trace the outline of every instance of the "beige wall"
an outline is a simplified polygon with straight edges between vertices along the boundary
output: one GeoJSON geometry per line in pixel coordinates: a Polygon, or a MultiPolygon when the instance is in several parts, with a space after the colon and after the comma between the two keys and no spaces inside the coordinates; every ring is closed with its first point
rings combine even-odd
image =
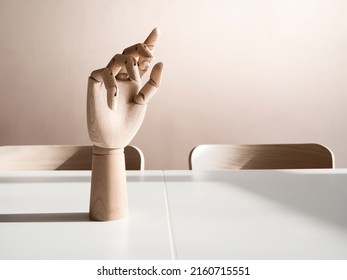
{"type": "Polygon", "coordinates": [[[91,70],[104,66],[115,53],[132,44],[142,41],[154,26],[161,27],[162,35],[156,54],[157,61],[163,61],[165,65],[162,87],[151,103],[144,124],[132,144],[139,146],[145,153],[148,169],[186,169],[189,150],[200,143],[263,143],[286,142],[319,142],[327,145],[335,152],[337,167],[347,167],[347,75],[347,1],[339,0],[246,0],[174,1],[152,0],[148,1],[42,0],[19,1],[1,0],[0,8],[0,145],[13,144],[90,144],[86,128],[85,106],[87,78],[91,70]]]}

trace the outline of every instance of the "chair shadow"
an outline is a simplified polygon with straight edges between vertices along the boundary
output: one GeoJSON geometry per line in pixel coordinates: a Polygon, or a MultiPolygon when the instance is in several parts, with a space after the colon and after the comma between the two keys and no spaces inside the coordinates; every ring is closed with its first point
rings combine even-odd
{"type": "Polygon", "coordinates": [[[32,213],[10,214],[0,214],[0,223],[41,223],[48,222],[46,223],[52,222],[56,223],[57,222],[90,222],[89,213],[85,212],[86,213],[32,213]]]}

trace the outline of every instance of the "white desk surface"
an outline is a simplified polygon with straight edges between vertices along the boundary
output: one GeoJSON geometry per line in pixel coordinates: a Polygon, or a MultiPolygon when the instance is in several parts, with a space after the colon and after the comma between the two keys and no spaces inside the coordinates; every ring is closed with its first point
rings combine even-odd
{"type": "Polygon", "coordinates": [[[167,215],[167,209],[162,171],[150,171],[145,173],[133,172],[128,172],[129,218],[113,222],[104,222],[88,221],[90,186],[90,171],[54,171],[28,172],[0,172],[0,259],[172,259],[172,255],[167,215]]]}
{"type": "Polygon", "coordinates": [[[165,171],[165,178],[170,216],[175,247],[175,254],[177,259],[347,259],[347,170],[341,170],[276,171],[221,171],[199,172],[165,171]]]}
{"type": "Polygon", "coordinates": [[[96,222],[88,220],[88,215],[90,184],[90,171],[24,171],[0,172],[0,259],[347,259],[347,169],[332,169],[334,170],[210,171],[206,172],[188,171],[131,171],[127,172],[129,200],[129,217],[123,220],[108,222],[96,222]]]}

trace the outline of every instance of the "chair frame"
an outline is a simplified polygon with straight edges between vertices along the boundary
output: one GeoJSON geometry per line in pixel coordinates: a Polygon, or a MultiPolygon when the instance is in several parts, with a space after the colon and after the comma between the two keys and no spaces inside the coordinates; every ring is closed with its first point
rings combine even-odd
{"type": "Polygon", "coordinates": [[[228,145],[224,144],[220,145],[200,145],[191,150],[189,157],[189,170],[195,170],[222,169],[293,169],[316,168],[334,168],[334,156],[332,151],[328,148],[322,145],[314,143],[295,143],[291,144],[264,144],[242,145],[228,145]]]}

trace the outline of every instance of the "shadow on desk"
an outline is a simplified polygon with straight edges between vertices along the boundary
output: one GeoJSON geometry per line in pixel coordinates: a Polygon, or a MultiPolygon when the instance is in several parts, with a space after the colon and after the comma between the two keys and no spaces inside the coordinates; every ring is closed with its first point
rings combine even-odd
{"type": "Polygon", "coordinates": [[[0,223],[30,223],[55,222],[90,222],[89,217],[89,213],[36,213],[14,214],[0,214],[0,223]]]}
{"type": "Polygon", "coordinates": [[[165,177],[167,184],[178,182],[189,184],[193,184],[200,190],[199,182],[201,182],[201,191],[204,192],[204,182],[217,183],[212,187],[221,188],[224,190],[229,189],[232,196],[232,188],[240,188],[245,191],[264,198],[269,199],[284,206],[288,207],[327,222],[347,228],[347,174],[330,173],[330,171],[319,173],[313,171],[307,170],[303,172],[298,171],[284,170],[263,171],[261,170],[241,170],[236,171],[211,171],[195,172],[191,174],[176,176],[168,172],[165,177]]]}
{"type": "MultiPolygon", "coordinates": [[[[11,189],[12,185],[19,185],[21,190],[27,186],[41,188],[47,191],[44,195],[48,195],[50,191],[50,187],[54,186],[54,189],[62,193],[65,192],[68,194],[71,188],[72,192],[77,185],[79,190],[83,189],[84,198],[86,199],[85,194],[89,195],[91,176],[91,172],[82,171],[81,173],[77,173],[68,171],[63,172],[57,171],[46,171],[42,173],[38,172],[30,172],[26,173],[25,171],[20,173],[20,174],[9,172],[0,177],[0,184],[4,184],[4,188],[11,189]],[[58,187],[49,183],[62,183],[58,187]],[[65,188],[61,186],[69,186],[65,188]]],[[[28,212],[20,213],[0,213],[0,223],[42,223],[73,222],[91,222],[89,219],[89,213],[44,213],[32,213],[28,212]]],[[[127,181],[129,184],[138,183],[163,182],[162,172],[157,173],[160,175],[148,175],[142,172],[132,171],[127,174],[127,181]]],[[[37,203],[39,200],[30,200],[35,196],[31,195],[27,203],[37,203]]],[[[16,199],[15,193],[11,198],[16,199]]],[[[48,198],[54,199],[53,195],[48,198]]]]}
{"type": "Polygon", "coordinates": [[[9,184],[14,183],[14,184],[21,183],[72,183],[89,182],[91,181],[90,176],[37,176],[24,176],[20,177],[12,176],[4,176],[0,178],[0,183],[5,183],[9,184]]]}

